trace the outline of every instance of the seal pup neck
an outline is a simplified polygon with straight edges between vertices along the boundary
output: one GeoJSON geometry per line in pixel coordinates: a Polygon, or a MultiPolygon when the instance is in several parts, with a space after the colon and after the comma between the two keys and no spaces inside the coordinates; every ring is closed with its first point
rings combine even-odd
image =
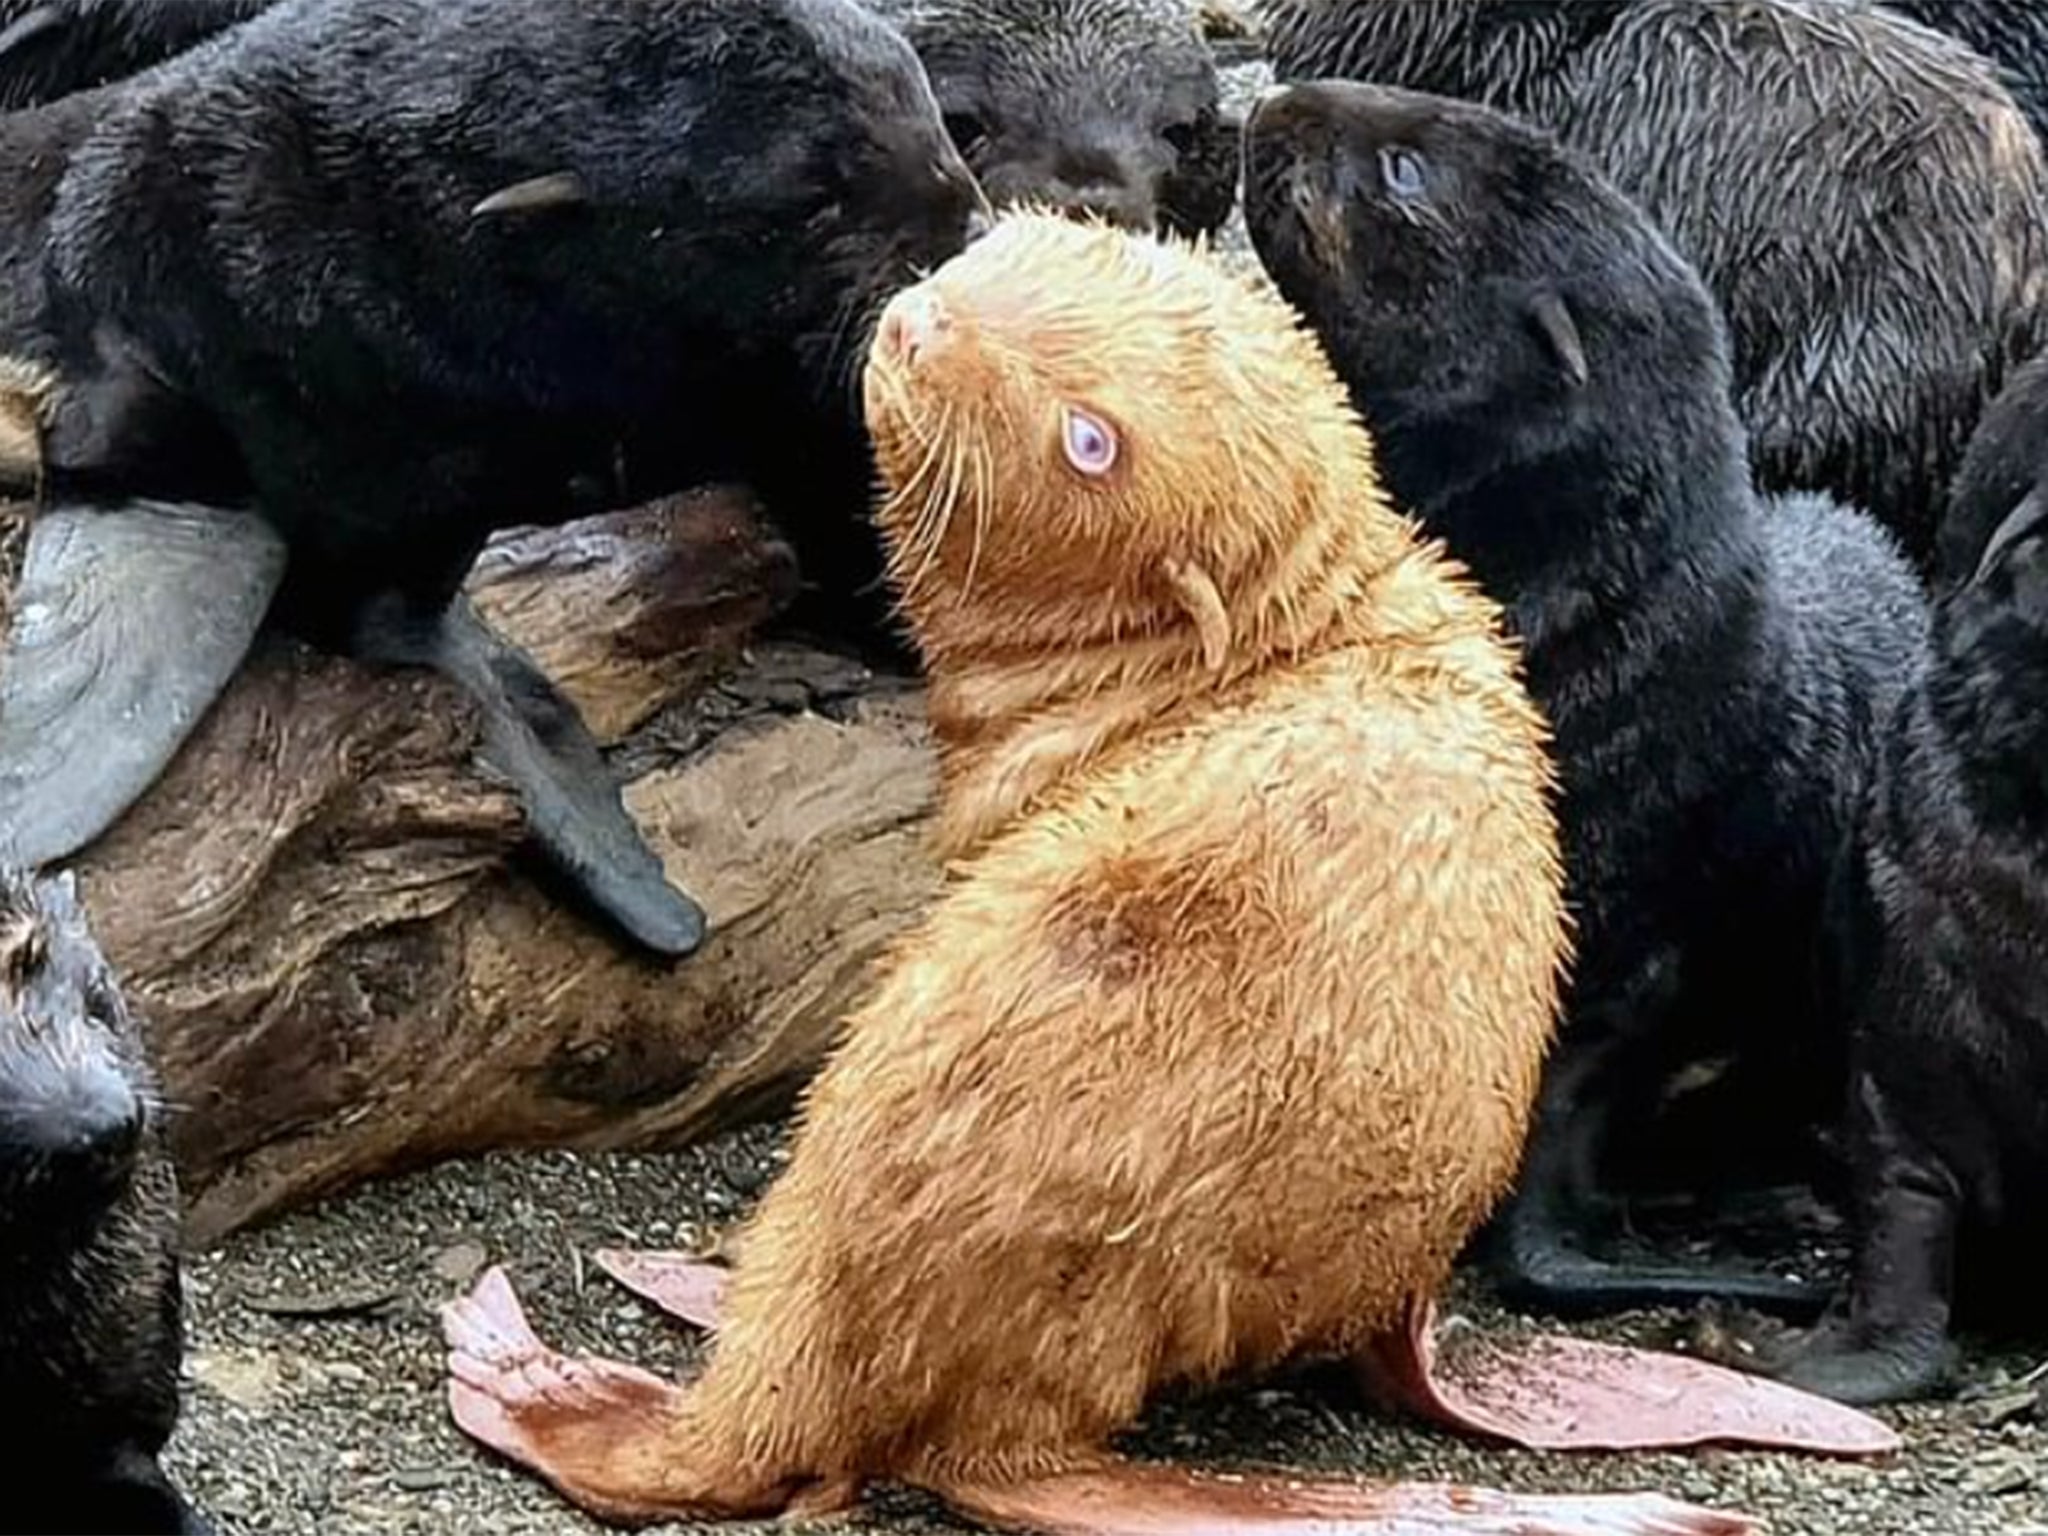
{"type": "Polygon", "coordinates": [[[944,855],[964,854],[1079,768],[1205,696],[1224,699],[1268,670],[1348,646],[1471,631],[1489,622],[1491,605],[1444,579],[1445,562],[1380,490],[1373,446],[1326,357],[1297,314],[1266,286],[1233,276],[1200,247],[1022,210],[1006,215],[982,241],[891,301],[877,327],[863,385],[884,491],[878,507],[899,607],[932,674],[929,702],[944,788],[937,837],[944,855]]]}

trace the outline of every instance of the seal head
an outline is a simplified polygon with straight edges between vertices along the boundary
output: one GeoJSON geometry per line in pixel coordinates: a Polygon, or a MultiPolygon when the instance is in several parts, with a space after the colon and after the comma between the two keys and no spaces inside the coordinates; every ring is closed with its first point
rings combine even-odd
{"type": "Polygon", "coordinates": [[[1222,115],[1215,60],[1182,0],[896,0],[879,8],[901,24],[929,73],[949,132],[997,205],[1037,204],[1072,214],[1093,214],[1130,230],[1194,234],[1218,229],[1232,212],[1237,172],[1237,131],[1222,115]]]}
{"type": "Polygon", "coordinates": [[[1334,81],[1284,87],[1263,96],[1246,122],[1246,218],[1254,249],[1284,295],[1310,318],[1378,439],[1390,482],[1408,507],[1492,582],[1490,563],[1517,547],[1532,555],[1550,545],[1569,517],[1587,534],[1612,503],[1605,495],[1559,493],[1526,506],[1525,527],[1460,528],[1459,508],[1491,502],[1469,493],[1496,472],[1573,454],[1601,467],[1599,489],[1631,467],[1604,462],[1618,452],[1684,453],[1696,479],[1704,462],[1723,478],[1742,473],[1725,337],[1712,301],[1663,236],[1549,134],[1491,110],[1405,90],[1334,81]],[[1616,435],[1615,420],[1643,421],[1655,413],[1684,427],[1616,435]]]}
{"type": "Polygon", "coordinates": [[[1329,613],[1316,588],[1339,541],[1365,540],[1364,569],[1388,565],[1413,543],[1413,528],[1379,494],[1370,445],[1315,337],[1261,284],[1248,283],[1170,241],[1110,240],[1045,213],[1010,213],[981,241],[884,307],[865,375],[867,417],[887,495],[878,508],[904,609],[928,652],[970,647],[1172,645],[1203,670],[1253,664],[1279,646],[1298,647],[1329,613]],[[1242,430],[1214,436],[1193,423],[1246,422],[1242,430]],[[1289,441],[1258,424],[1284,421],[1289,441]]]}
{"type": "Polygon", "coordinates": [[[71,875],[62,875],[33,890],[25,875],[0,875],[0,1231],[17,1231],[21,1223],[88,1223],[99,1218],[129,1184],[147,1125],[150,1076],[138,1048],[139,1034],[104,959],[88,934],[71,875]]]}

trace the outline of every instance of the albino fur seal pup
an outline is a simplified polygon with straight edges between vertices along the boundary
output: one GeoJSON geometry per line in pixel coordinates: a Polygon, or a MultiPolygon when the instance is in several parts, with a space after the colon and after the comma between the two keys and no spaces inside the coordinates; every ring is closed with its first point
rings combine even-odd
{"type": "Polygon", "coordinates": [[[209,1528],[168,1480],[157,1460],[178,1418],[182,1317],[178,1256],[179,1210],[174,1173],[159,1136],[153,1082],[139,1029],[88,927],[70,874],[36,881],[16,869],[0,868],[0,1399],[9,1405],[9,1469],[0,1530],[11,1533],[206,1533],[209,1528]]]}
{"type": "MultiPolygon", "coordinates": [[[[1185,0],[865,0],[870,10],[899,26],[919,54],[956,143],[996,203],[1026,202],[1078,214],[1094,214],[1132,229],[1210,233],[1224,225],[1235,205],[1239,127],[1221,113],[1216,61],[1185,0]]],[[[0,0],[0,107],[41,101],[133,72],[259,13],[276,0],[0,0]]]]}
{"type": "MultiPolygon", "coordinates": [[[[1512,1176],[1553,1015],[1565,935],[1544,738],[1491,605],[1376,490],[1372,449],[1321,352],[1283,303],[1195,251],[1044,215],[1017,215],[888,305],[864,375],[867,413],[888,495],[880,510],[901,605],[927,665],[942,781],[936,841],[955,871],[948,891],[894,950],[808,1095],[788,1166],[747,1226],[710,1366],[690,1389],[540,1343],[499,1272],[446,1314],[457,1422],[603,1516],[623,1521],[843,1508],[873,1479],[913,1482],[984,1518],[1057,1530],[1136,1531],[1156,1520],[1532,1533],[1744,1530],[1747,1521],[1654,1498],[1549,1499],[1287,1479],[1228,1485],[1120,1460],[1108,1444],[1158,1391],[1335,1355],[1422,1399],[1409,1342],[1467,1235],[1512,1176]]],[[[1684,1394],[1651,1356],[1624,1352],[1590,1434],[1616,1429],[1617,1408],[1684,1394]]],[[[1814,1399],[1717,1399],[1710,1385],[1681,1409],[1813,1432],[1814,1399]]],[[[1559,1403],[1505,1407],[1578,1444],[1589,1429],[1559,1403]]],[[[1860,1416],[1822,1426],[1865,1450],[1895,1442],[1860,1416]]]]}
{"type": "Polygon", "coordinates": [[[291,0],[132,80],[0,120],[0,349],[49,376],[39,473],[52,505],[34,523],[0,696],[0,854],[35,865],[82,847],[148,787],[230,675],[270,606],[308,638],[370,659],[437,666],[482,704],[488,759],[519,788],[537,842],[626,933],[663,954],[687,954],[702,940],[703,913],[666,882],[575,710],[523,655],[487,629],[459,595],[461,581],[492,529],[584,513],[565,487],[609,472],[620,443],[659,443],[664,488],[785,464],[812,423],[859,425],[835,384],[849,378],[866,321],[884,293],[962,246],[984,202],[943,128],[922,69],[901,36],[850,0],[291,0]]]}
{"type": "Polygon", "coordinates": [[[2030,364],[1986,414],[1957,483],[1985,505],[1959,500],[1953,512],[1978,525],[2000,510],[1969,577],[1936,606],[1933,654],[1894,719],[1838,889],[1839,978],[1850,999],[1852,1026],[1848,1120],[1855,1242],[1851,1280],[1841,1304],[1811,1335],[1763,1357],[1772,1374],[1845,1401],[1876,1404],[1929,1394],[1947,1383],[1958,1255],[1980,1238],[2017,1241],[2048,1227],[2048,964],[2041,947],[2048,930],[2048,370],[2030,364]],[[2017,494],[1998,491],[2026,444],[2034,473],[2017,494]]]}
{"type": "Polygon", "coordinates": [[[1261,0],[1278,78],[1343,77],[1478,101],[1534,120],[1585,154],[1660,226],[1716,294],[1730,332],[1736,406],[1753,439],[1753,470],[1764,490],[1823,489],[1885,522],[1924,569],[1942,500],[1977,419],[2012,367],[2039,348],[2048,296],[2048,171],[2038,139],[1990,63],[1959,42],[1867,3],[1801,0],[1261,0]]]}
{"type": "Polygon", "coordinates": [[[1925,605],[1910,569],[1871,520],[1809,494],[1765,509],[1751,490],[1719,316],[1698,277],[1640,210],[1552,135],[1488,108],[1408,91],[1325,81],[1265,96],[1246,127],[1247,225],[1260,260],[1321,336],[1379,446],[1387,486],[1502,601],[1525,648],[1530,688],[1555,730],[1577,957],[1562,1032],[1518,1189],[1494,1227],[1495,1278],[1517,1302],[1558,1311],[1661,1304],[1718,1294],[1809,1317],[1825,1298],[1814,1286],[1767,1277],[1625,1270],[1592,1258],[1593,1223],[1623,1170],[1609,1131],[1685,1062],[1730,1057],[1789,1103],[1777,1113],[1750,1106],[1741,1140],[1802,1137],[1839,1099],[1838,1021],[1820,1018],[1803,978],[1814,976],[1827,866],[1848,827],[1860,777],[1925,640],[1925,605]]]}

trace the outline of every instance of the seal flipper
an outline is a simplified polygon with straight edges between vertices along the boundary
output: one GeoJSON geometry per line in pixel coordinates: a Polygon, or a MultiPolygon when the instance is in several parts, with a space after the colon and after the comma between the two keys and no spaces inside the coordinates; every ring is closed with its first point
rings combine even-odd
{"type": "Polygon", "coordinates": [[[1858,1174],[1857,1239],[1847,1294],[1814,1329],[1761,1352],[1748,1366],[1758,1373],[1846,1404],[1873,1405],[1932,1396],[1952,1384],[1957,1352],[1950,1335],[1957,1229],[1964,1202],[1961,1182],[1943,1160],[1906,1132],[1880,1083],[1867,1069],[1858,1071],[1852,1128],[1858,1174]]]}
{"type": "Polygon", "coordinates": [[[459,594],[437,613],[424,614],[390,593],[364,608],[354,635],[355,653],[368,659],[429,665],[461,685],[481,707],[484,729],[483,761],[508,779],[519,793],[533,838],[574,886],[638,942],[667,957],[686,957],[701,945],[706,916],[694,901],[668,884],[659,859],[627,815],[619,790],[578,711],[519,649],[492,631],[459,594]]]}
{"type": "Polygon", "coordinates": [[[686,1400],[685,1391],[639,1368],[589,1355],[566,1356],[548,1347],[531,1329],[503,1268],[492,1266],[468,1295],[444,1306],[441,1317],[450,1373],[448,1399],[451,1415],[463,1433],[545,1480],[571,1502],[611,1523],[634,1525],[668,1520],[773,1514],[789,1505],[791,1489],[740,1486],[713,1492],[707,1479],[701,1496],[617,1492],[621,1483],[680,1485],[691,1476],[664,1453],[686,1400]]]}
{"type": "Polygon", "coordinates": [[[594,1251],[593,1262],[616,1282],[693,1327],[714,1332],[719,1325],[724,1294],[731,1274],[725,1266],[705,1261],[679,1251],[606,1249],[594,1251]]]}
{"type": "Polygon", "coordinates": [[[1765,1274],[1663,1266],[1624,1265],[1585,1254],[1566,1241],[1559,1225],[1530,1218],[1522,1207],[1510,1206],[1486,1236],[1487,1271],[1495,1292],[1511,1307],[1563,1317],[1584,1317],[1640,1308],[1692,1306],[1704,1301],[1728,1301],[1795,1322],[1812,1321],[1826,1309],[1830,1292],[1822,1285],[1765,1274]]]}
{"type": "MultiPolygon", "coordinates": [[[[976,1519],[1061,1536],[1165,1536],[1170,1531],[1259,1532],[1267,1536],[1327,1536],[1333,1526],[1377,1536],[1741,1536],[1759,1529],[1749,1519],[1651,1495],[1529,1496],[1443,1485],[1376,1485],[1332,1478],[1208,1476],[1174,1467],[1109,1460],[1090,1470],[1010,1484],[930,1483],[930,1490],[976,1519]]],[[[449,1352],[451,1414],[464,1433],[543,1478],[574,1503],[612,1522],[631,1524],[720,1513],[760,1513],[790,1505],[792,1489],[745,1489],[728,1498],[653,1501],[607,1491],[619,1447],[663,1434],[684,1402],[684,1392],[639,1369],[593,1357],[560,1355],[535,1336],[502,1269],[492,1267],[468,1296],[445,1307],[441,1316],[449,1352]]],[[[805,1500],[805,1514],[824,1513],[824,1506],[805,1500]]]]}
{"type": "Polygon", "coordinates": [[[191,505],[138,501],[110,507],[56,506],[33,517],[0,677],[0,859],[30,867],[67,857],[96,838],[153,784],[235,672],[264,618],[286,567],[286,547],[275,531],[252,513],[191,505]]]}
{"type": "Polygon", "coordinates": [[[1340,1531],[1367,1536],[1731,1536],[1762,1530],[1747,1516],[1691,1505],[1653,1494],[1530,1495],[1448,1484],[1374,1484],[1319,1476],[1208,1474],[1172,1465],[1112,1460],[1094,1469],[1009,1484],[950,1484],[932,1487],[947,1503],[982,1522],[1057,1536],[1162,1536],[1199,1532],[1203,1536],[1324,1536],[1340,1531]]]}
{"type": "Polygon", "coordinates": [[[1903,1443],[1894,1429],[1865,1414],[1815,1395],[1693,1358],[1556,1335],[1520,1340],[1477,1336],[1458,1348],[1455,1367],[1440,1369],[1433,1305],[1413,1305],[1406,1326],[1381,1339],[1359,1359],[1369,1393],[1382,1402],[1460,1431],[1489,1435],[1531,1450],[1645,1450],[1724,1444],[1852,1457],[1890,1454],[1903,1443]]]}
{"type": "Polygon", "coordinates": [[[1645,964],[1633,985],[1580,1018],[1576,1048],[1552,1059],[1540,1089],[1537,1115],[1526,1143],[1521,1172],[1509,1197],[1486,1224],[1475,1244],[1496,1294],[1511,1307],[1563,1317],[1582,1317],[1638,1308],[1688,1306],[1711,1300],[1734,1302],[1794,1322],[1810,1322],[1824,1312],[1832,1293],[1823,1285],[1763,1273],[1613,1262],[1585,1251],[1580,1235],[1590,1228],[1600,1182],[1596,1165],[1607,1135],[1612,1105],[1644,1078],[1642,1034],[1609,1025],[1600,1013],[1624,1014],[1667,1005],[1681,971],[1668,951],[1645,964]]]}

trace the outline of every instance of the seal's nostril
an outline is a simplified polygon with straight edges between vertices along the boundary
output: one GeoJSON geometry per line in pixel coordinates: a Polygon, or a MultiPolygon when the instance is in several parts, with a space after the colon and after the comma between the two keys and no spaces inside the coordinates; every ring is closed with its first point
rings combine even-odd
{"type": "Polygon", "coordinates": [[[928,289],[913,289],[898,295],[884,312],[877,330],[877,345],[893,353],[907,364],[914,363],[946,332],[950,323],[939,301],[928,289]]]}

